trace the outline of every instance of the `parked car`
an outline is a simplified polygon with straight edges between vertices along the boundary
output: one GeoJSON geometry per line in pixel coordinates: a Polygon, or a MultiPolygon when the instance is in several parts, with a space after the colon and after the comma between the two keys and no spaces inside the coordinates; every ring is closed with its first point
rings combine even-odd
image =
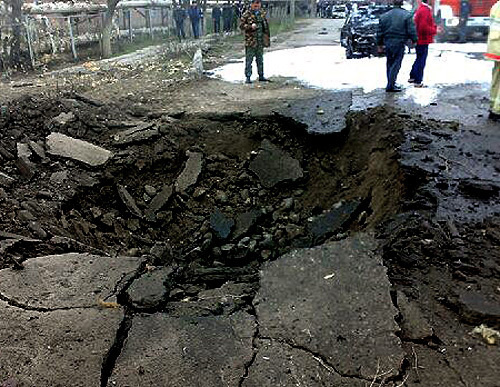
{"type": "Polygon", "coordinates": [[[331,17],[335,19],[339,18],[340,19],[344,19],[346,16],[345,10],[345,6],[343,5],[336,5],[332,7],[331,13],[331,17]]]}
{"type": "Polygon", "coordinates": [[[346,50],[346,59],[376,56],[380,56],[377,49],[376,34],[380,16],[392,8],[385,6],[372,6],[370,7],[361,7],[349,15],[341,29],[341,44],[346,50]]]}

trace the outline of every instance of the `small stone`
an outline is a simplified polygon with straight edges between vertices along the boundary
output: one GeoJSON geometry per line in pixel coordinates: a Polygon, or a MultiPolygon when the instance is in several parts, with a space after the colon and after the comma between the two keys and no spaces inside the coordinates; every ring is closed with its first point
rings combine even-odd
{"type": "Polygon", "coordinates": [[[201,187],[197,187],[194,192],[193,195],[194,198],[197,199],[201,198],[207,191],[206,189],[201,187]]]}
{"type": "Polygon", "coordinates": [[[234,225],[234,221],[226,216],[217,208],[216,211],[210,215],[210,223],[211,227],[216,234],[219,238],[224,239],[228,237],[234,225]]]}
{"type": "Polygon", "coordinates": [[[62,112],[64,113],[61,113],[57,116],[52,119],[52,122],[62,126],[66,125],[67,123],[72,121],[75,119],[75,115],[71,112],[67,113],[62,112]]]}
{"type": "Polygon", "coordinates": [[[267,260],[271,257],[271,253],[272,254],[270,250],[263,250],[261,253],[261,255],[262,259],[267,260]]]}
{"type": "Polygon", "coordinates": [[[135,201],[128,191],[124,186],[118,184],[117,187],[118,193],[120,198],[125,205],[129,211],[131,213],[136,216],[140,218],[142,217],[142,213],[140,209],[138,207],[135,201]]]}
{"type": "Polygon", "coordinates": [[[235,245],[233,244],[226,244],[221,247],[221,250],[224,252],[229,252],[234,249],[235,245]]]}
{"type": "Polygon", "coordinates": [[[36,219],[35,217],[30,211],[26,210],[20,210],[18,214],[19,219],[26,222],[28,221],[32,221],[36,219]]]}
{"type": "Polygon", "coordinates": [[[18,158],[22,158],[27,159],[31,158],[32,152],[30,149],[28,144],[24,143],[17,143],[17,154],[18,158]]]}
{"type": "Polygon", "coordinates": [[[216,200],[221,203],[224,203],[228,201],[228,197],[226,193],[222,191],[218,190],[216,193],[216,200]]]}
{"type": "Polygon", "coordinates": [[[281,207],[286,210],[288,210],[292,208],[294,204],[294,198],[290,197],[283,200],[281,207]]]}
{"type": "Polygon", "coordinates": [[[250,198],[250,194],[248,189],[243,189],[240,193],[240,195],[243,201],[245,201],[250,198]]]}
{"type": "Polygon", "coordinates": [[[4,173],[0,172],[0,186],[7,187],[9,187],[14,183],[15,179],[11,177],[4,173]]]}
{"type": "Polygon", "coordinates": [[[150,197],[154,197],[157,193],[157,192],[156,188],[150,185],[145,185],[144,189],[145,189],[146,194],[150,197]]]}
{"type": "Polygon", "coordinates": [[[28,225],[31,230],[41,239],[45,239],[47,236],[47,234],[43,229],[39,223],[35,221],[31,221],[28,225]]]}

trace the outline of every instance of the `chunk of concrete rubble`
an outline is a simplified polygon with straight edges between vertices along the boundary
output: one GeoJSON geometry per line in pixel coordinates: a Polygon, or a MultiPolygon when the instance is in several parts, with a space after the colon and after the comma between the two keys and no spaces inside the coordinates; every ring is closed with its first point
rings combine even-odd
{"type": "Polygon", "coordinates": [[[45,151],[43,147],[39,144],[38,143],[33,141],[29,141],[29,145],[32,151],[41,159],[45,159],[46,157],[45,151]]]}
{"type": "Polygon", "coordinates": [[[303,177],[303,171],[298,160],[294,159],[286,152],[280,149],[270,142],[270,141],[266,139],[261,142],[260,150],[257,155],[251,162],[249,166],[250,170],[255,173],[264,187],[270,188],[283,181],[289,180],[294,181],[303,177]]]}
{"type": "Polygon", "coordinates": [[[162,189],[153,199],[149,205],[145,213],[147,219],[153,221],[157,212],[161,210],[168,202],[173,192],[173,187],[170,185],[165,185],[162,189]]]}
{"type": "Polygon", "coordinates": [[[64,113],[61,113],[57,116],[52,119],[52,123],[53,122],[61,126],[63,126],[72,121],[75,119],[75,115],[71,112],[67,113],[62,112],[64,113]]]}
{"type": "Polygon", "coordinates": [[[28,159],[31,157],[32,153],[28,144],[24,143],[17,143],[17,154],[18,158],[23,158],[28,159]]]}
{"type": "Polygon", "coordinates": [[[250,363],[253,356],[252,340],[255,332],[255,318],[244,312],[240,311],[228,317],[218,316],[185,316],[177,319],[169,314],[138,315],[134,318],[123,349],[118,358],[112,374],[108,381],[108,387],[125,385],[136,386],[148,385],[155,386],[237,386],[245,372],[245,366],[250,363]]]}
{"type": "Polygon", "coordinates": [[[0,293],[3,299],[8,299],[27,308],[54,309],[59,308],[84,308],[98,305],[98,299],[105,300],[115,294],[117,288],[139,268],[143,259],[128,257],[102,257],[89,254],[73,253],[33,258],[23,261],[24,270],[20,271],[8,269],[0,270],[0,293]]]}
{"type": "Polygon", "coordinates": [[[134,143],[141,142],[152,139],[159,136],[158,128],[154,127],[154,123],[143,122],[135,127],[118,133],[113,136],[114,142],[117,145],[126,145],[134,143]]]}
{"type": "Polygon", "coordinates": [[[352,91],[338,91],[331,93],[324,92],[320,97],[302,99],[298,99],[282,108],[275,110],[274,113],[285,118],[291,118],[296,122],[306,127],[307,133],[315,135],[323,135],[342,134],[347,130],[346,119],[346,115],[349,111],[352,104],[352,91]]]}
{"type": "Polygon", "coordinates": [[[395,332],[399,330],[394,318],[397,314],[389,293],[391,286],[380,256],[373,254],[377,244],[371,236],[361,234],[355,237],[309,249],[301,249],[293,251],[272,262],[265,264],[261,271],[261,287],[254,301],[261,337],[289,343],[310,353],[319,355],[341,374],[355,376],[371,380],[378,371],[388,377],[397,375],[404,353],[395,332]]]}
{"type": "Polygon", "coordinates": [[[124,317],[123,311],[119,309],[73,309],[42,312],[11,306],[0,300],[0,333],[1,353],[0,376],[13,375],[19,386],[51,387],[56,386],[99,386],[103,357],[114,342],[117,328],[124,317]]]}
{"type": "Polygon", "coordinates": [[[423,315],[417,304],[408,300],[404,293],[398,291],[397,296],[397,304],[402,316],[402,320],[400,324],[402,331],[402,338],[410,340],[423,340],[430,339],[433,335],[433,329],[423,315]]]}
{"type": "Polygon", "coordinates": [[[234,225],[234,220],[225,216],[218,208],[216,211],[210,215],[210,225],[212,229],[216,234],[218,238],[222,239],[226,239],[229,235],[234,225]]]}
{"type": "Polygon", "coordinates": [[[18,169],[20,173],[25,179],[30,180],[35,174],[35,168],[33,164],[27,159],[23,158],[18,158],[16,161],[16,166],[18,169]]]}
{"type": "Polygon", "coordinates": [[[46,144],[48,149],[48,153],[54,155],[68,158],[82,162],[91,166],[99,166],[105,164],[112,155],[112,152],[88,142],[70,137],[60,133],[52,132],[46,139],[46,144]]]}
{"type": "Polygon", "coordinates": [[[335,204],[331,210],[325,213],[311,219],[308,225],[308,231],[314,243],[318,243],[325,240],[327,237],[343,231],[343,228],[349,220],[351,220],[361,204],[359,200],[352,200],[335,204]]]}
{"type": "Polygon", "coordinates": [[[290,345],[272,340],[262,340],[259,343],[254,362],[241,386],[246,387],[279,386],[324,386],[347,387],[367,387],[367,381],[349,377],[343,377],[316,355],[307,351],[298,348],[294,348],[290,345]]]}
{"type": "Polygon", "coordinates": [[[202,168],[202,153],[196,152],[187,151],[186,154],[188,157],[188,159],[183,170],[176,180],[175,187],[177,192],[184,192],[190,187],[196,183],[201,172],[202,168]]]}
{"type": "Polygon", "coordinates": [[[127,293],[135,307],[140,308],[153,308],[159,306],[161,302],[165,300],[167,289],[165,285],[174,270],[170,267],[163,267],[163,268],[146,273],[134,281],[131,286],[127,289],[127,293]]]}
{"type": "Polygon", "coordinates": [[[16,180],[12,177],[2,172],[0,172],[0,186],[9,188],[14,182],[16,180]]]}
{"type": "Polygon", "coordinates": [[[142,217],[142,212],[138,207],[135,201],[131,195],[128,191],[124,186],[118,184],[117,186],[117,190],[120,198],[130,213],[140,218],[142,217]]]}
{"type": "Polygon", "coordinates": [[[472,324],[479,324],[483,323],[492,325],[497,324],[500,319],[500,296],[493,294],[486,295],[480,292],[474,291],[463,291],[459,296],[458,301],[458,305],[461,311],[460,316],[462,320],[472,324]]]}
{"type": "Polygon", "coordinates": [[[236,224],[235,229],[233,235],[233,239],[237,239],[247,233],[254,225],[257,221],[260,215],[261,215],[261,211],[255,209],[250,211],[238,214],[236,218],[236,224]]]}

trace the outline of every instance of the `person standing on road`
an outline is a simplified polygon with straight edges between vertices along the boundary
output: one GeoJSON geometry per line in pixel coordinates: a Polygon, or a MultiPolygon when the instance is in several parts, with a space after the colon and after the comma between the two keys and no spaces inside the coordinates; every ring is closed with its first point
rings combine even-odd
{"type": "Polygon", "coordinates": [[[486,58],[494,61],[494,62],[490,92],[490,110],[488,118],[494,121],[500,121],[500,0],[492,6],[490,13],[490,23],[487,46],[487,51],[485,55],[486,58]]]}
{"type": "Polygon", "coordinates": [[[173,17],[175,21],[176,26],[176,30],[177,36],[179,40],[180,41],[186,37],[185,35],[184,26],[184,21],[187,17],[185,9],[181,6],[177,4],[174,9],[173,13],[173,17]]]}
{"type": "Polygon", "coordinates": [[[264,77],[263,56],[264,47],[270,47],[270,36],[269,25],[265,14],[261,9],[261,0],[252,0],[250,9],[244,12],[240,21],[240,29],[244,31],[245,35],[245,54],[246,58],[245,65],[245,71],[246,83],[251,83],[252,67],[253,59],[255,56],[259,78],[259,81],[264,82],[269,82],[269,80],[264,77]]]}
{"type": "Polygon", "coordinates": [[[428,0],[422,0],[414,16],[414,20],[418,39],[416,47],[416,58],[411,70],[409,82],[414,84],[415,87],[423,87],[422,80],[423,82],[423,75],[427,57],[429,44],[433,43],[433,39],[437,32],[437,27],[432,15],[431,7],[428,4],[428,0]]]}
{"type": "Polygon", "coordinates": [[[188,11],[188,14],[191,21],[193,36],[197,40],[200,36],[200,29],[201,11],[198,7],[196,2],[193,2],[191,6],[188,11]]]}
{"type": "Polygon", "coordinates": [[[377,42],[379,53],[385,50],[387,61],[386,65],[387,81],[386,92],[400,92],[402,89],[396,85],[396,81],[401,65],[403,57],[405,53],[405,45],[408,40],[417,43],[417,36],[411,13],[401,8],[403,4],[403,0],[394,0],[394,8],[381,16],[380,19],[377,32],[377,42]]]}
{"type": "Polygon", "coordinates": [[[223,25],[223,31],[228,34],[231,30],[231,24],[233,17],[232,12],[233,14],[233,10],[229,0],[228,1],[227,3],[223,5],[222,11],[223,25]]]}
{"type": "Polygon", "coordinates": [[[219,34],[220,32],[220,21],[222,13],[220,8],[218,4],[218,0],[217,0],[215,5],[212,9],[213,30],[214,33],[219,34]]]}
{"type": "Polygon", "coordinates": [[[469,0],[462,0],[460,3],[459,27],[459,42],[464,43],[466,42],[467,22],[471,12],[471,6],[469,0]]]}

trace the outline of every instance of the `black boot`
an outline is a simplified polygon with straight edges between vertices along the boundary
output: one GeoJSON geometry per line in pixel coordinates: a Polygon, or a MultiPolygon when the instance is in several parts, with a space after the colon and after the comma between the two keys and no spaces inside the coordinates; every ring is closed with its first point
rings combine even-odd
{"type": "Polygon", "coordinates": [[[268,79],[263,76],[259,76],[259,82],[272,82],[272,81],[268,79]]]}
{"type": "Polygon", "coordinates": [[[245,83],[247,84],[251,84],[252,82],[250,78],[251,77],[246,77],[246,79],[245,83]]]}

